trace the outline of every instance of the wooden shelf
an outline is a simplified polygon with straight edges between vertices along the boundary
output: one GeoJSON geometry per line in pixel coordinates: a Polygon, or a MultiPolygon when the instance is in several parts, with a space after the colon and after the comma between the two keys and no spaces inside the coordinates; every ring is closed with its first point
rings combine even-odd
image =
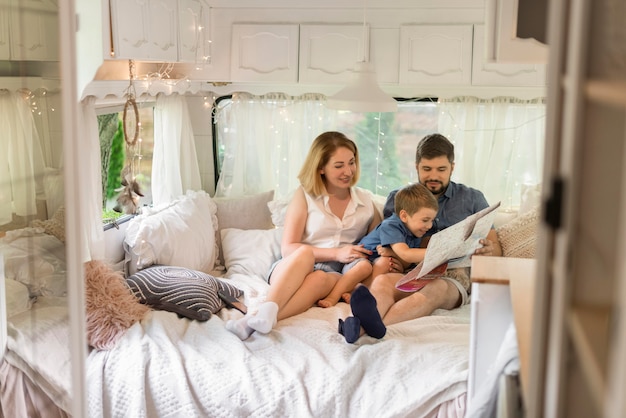
{"type": "Polygon", "coordinates": [[[610,307],[605,307],[574,306],[570,311],[567,320],[568,327],[579,362],[597,411],[602,412],[604,407],[604,400],[606,392],[607,382],[608,347],[609,337],[610,307]]]}

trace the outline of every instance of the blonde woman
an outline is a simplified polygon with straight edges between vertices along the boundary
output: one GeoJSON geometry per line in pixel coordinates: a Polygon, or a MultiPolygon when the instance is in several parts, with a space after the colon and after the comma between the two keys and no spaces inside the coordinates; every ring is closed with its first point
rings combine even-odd
{"type": "Polygon", "coordinates": [[[256,313],[247,315],[240,319],[228,321],[225,327],[244,340],[254,332],[269,333],[277,321],[304,312],[316,304],[323,307],[335,305],[342,297],[347,297],[359,282],[371,274],[371,263],[353,263],[359,259],[367,257],[372,253],[361,245],[354,244],[380,223],[381,219],[368,192],[355,186],[359,178],[360,171],[358,150],[354,142],[339,132],[325,132],[314,139],[298,177],[301,185],[295,192],[287,211],[281,247],[282,258],[273,265],[268,275],[269,289],[266,301],[260,305],[256,313]]]}

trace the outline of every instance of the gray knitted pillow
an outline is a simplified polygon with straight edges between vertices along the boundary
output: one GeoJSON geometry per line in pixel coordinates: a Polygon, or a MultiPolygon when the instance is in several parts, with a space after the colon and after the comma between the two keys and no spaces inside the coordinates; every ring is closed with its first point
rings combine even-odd
{"type": "Polygon", "coordinates": [[[218,291],[222,290],[233,297],[238,298],[244,294],[241,290],[223,280],[202,272],[175,266],[154,265],[137,272],[126,279],[128,285],[135,295],[143,303],[150,306],[154,309],[174,312],[181,316],[202,321],[208,320],[212,314],[222,309],[225,305],[218,295],[218,291]]]}

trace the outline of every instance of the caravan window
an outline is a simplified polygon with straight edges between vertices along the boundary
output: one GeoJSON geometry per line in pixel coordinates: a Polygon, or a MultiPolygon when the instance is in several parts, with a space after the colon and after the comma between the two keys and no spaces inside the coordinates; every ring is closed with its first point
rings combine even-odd
{"type": "Polygon", "coordinates": [[[401,101],[397,113],[359,113],[331,110],[324,107],[324,96],[310,95],[295,97],[278,94],[260,96],[237,94],[216,99],[214,112],[215,164],[219,178],[216,185],[216,195],[234,196],[274,189],[278,196],[286,196],[297,187],[297,174],[311,142],[319,133],[329,130],[342,131],[359,146],[362,173],[359,185],[383,197],[392,190],[417,180],[415,165],[415,147],[423,136],[435,132],[443,133],[455,144],[456,162],[452,180],[477,188],[484,192],[489,202],[501,201],[503,209],[518,209],[523,189],[540,184],[542,176],[545,121],[545,104],[543,99],[521,100],[512,98],[480,99],[469,97],[449,99],[418,99],[401,101]]]}

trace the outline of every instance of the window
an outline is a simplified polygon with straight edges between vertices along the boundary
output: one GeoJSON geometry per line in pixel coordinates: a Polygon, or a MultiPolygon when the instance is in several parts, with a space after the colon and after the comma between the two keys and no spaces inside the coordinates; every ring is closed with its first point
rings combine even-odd
{"type": "Polygon", "coordinates": [[[102,206],[105,213],[104,217],[112,216],[112,211],[118,212],[131,213],[123,208],[117,200],[122,187],[122,170],[131,170],[143,196],[139,198],[138,207],[152,204],[151,187],[152,160],[154,140],[153,109],[152,105],[145,105],[139,108],[140,131],[136,146],[130,147],[126,145],[122,125],[123,109],[107,109],[107,113],[99,114],[98,119],[101,153],[102,193],[103,199],[102,206]]]}
{"type": "Polygon", "coordinates": [[[216,194],[233,196],[274,189],[278,196],[287,196],[298,184],[296,177],[311,142],[319,133],[329,130],[339,130],[356,142],[359,148],[361,163],[361,179],[358,185],[384,197],[392,190],[417,180],[415,165],[415,148],[420,139],[429,133],[441,132],[455,144],[456,162],[452,180],[482,190],[490,204],[501,200],[503,209],[516,209],[520,203],[520,197],[525,186],[539,184],[542,178],[545,111],[545,105],[542,99],[528,101],[506,98],[484,100],[464,97],[451,100],[422,99],[401,101],[397,113],[356,113],[326,109],[322,96],[312,95],[293,97],[277,94],[262,96],[239,94],[216,100],[214,115],[214,134],[217,158],[216,167],[219,177],[216,194]]]}

